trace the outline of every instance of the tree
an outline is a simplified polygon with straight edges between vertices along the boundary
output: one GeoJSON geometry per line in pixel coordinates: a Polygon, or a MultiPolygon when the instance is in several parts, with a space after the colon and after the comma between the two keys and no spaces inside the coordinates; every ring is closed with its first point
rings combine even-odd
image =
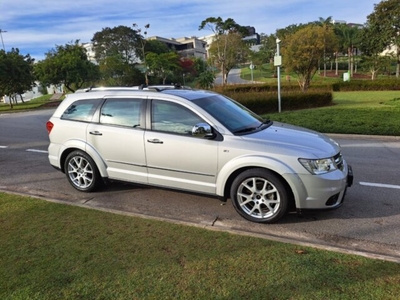
{"type": "Polygon", "coordinates": [[[141,71],[134,66],[136,65],[124,63],[124,59],[117,55],[106,57],[99,65],[101,76],[101,84],[107,86],[127,86],[138,85],[142,82],[142,77],[143,75],[141,71]]]}
{"type": "Polygon", "coordinates": [[[166,44],[158,40],[146,40],[145,44],[144,51],[145,54],[150,52],[158,54],[165,53],[171,51],[166,44]]]}
{"type": "MultiPolygon", "coordinates": [[[[328,33],[330,28],[332,28],[332,18],[330,15],[329,17],[325,19],[321,17],[320,17],[318,22],[316,23],[321,26],[322,26],[325,32],[328,33]]],[[[327,60],[326,62],[327,52],[330,52],[335,45],[328,45],[325,35],[324,36],[324,51],[323,55],[324,73],[324,77],[326,77],[326,66],[327,60]]]]}
{"type": "Polygon", "coordinates": [[[210,46],[209,51],[210,57],[221,71],[224,84],[227,84],[227,81],[229,73],[237,64],[245,62],[250,52],[248,45],[244,43],[240,34],[236,33],[230,33],[230,34],[219,37],[219,39],[214,41],[210,46]],[[223,56],[221,56],[220,49],[225,45],[230,45],[225,50],[223,56]]]}
{"type": "Polygon", "coordinates": [[[368,70],[371,75],[371,80],[375,79],[379,71],[383,69],[390,69],[390,57],[382,54],[382,49],[385,47],[380,37],[378,30],[380,30],[373,25],[368,24],[361,30],[360,49],[362,52],[362,59],[361,63],[362,67],[368,70]]]}
{"type": "Polygon", "coordinates": [[[283,60],[284,58],[283,64],[288,71],[293,70],[297,75],[300,88],[305,92],[310,85],[312,79],[318,69],[319,60],[323,57],[325,47],[324,40],[325,37],[326,42],[336,39],[332,29],[326,31],[325,29],[319,26],[309,25],[291,34],[286,36],[282,46],[283,60]]]}
{"type": "Polygon", "coordinates": [[[263,68],[263,64],[268,63],[270,63],[270,67],[271,65],[273,72],[275,69],[272,63],[273,60],[277,49],[276,44],[276,37],[274,34],[268,35],[262,33],[261,36],[261,45],[258,52],[254,51],[250,55],[252,62],[257,68],[261,73],[263,68]]]}
{"type": "Polygon", "coordinates": [[[84,84],[91,84],[100,78],[99,67],[87,59],[86,50],[80,45],[78,39],[74,44],[70,43],[63,46],[57,46],[46,54],[46,58],[44,60],[37,63],[34,68],[35,73],[42,84],[46,85],[55,84],[53,85],[63,84],[69,91],[73,92],[77,89],[81,88],[84,84]]]}
{"type": "Polygon", "coordinates": [[[400,73],[400,5],[400,1],[396,0],[384,0],[374,6],[374,12],[370,14],[367,18],[368,24],[378,33],[379,43],[387,47],[393,46],[394,50],[393,51],[397,59],[396,77],[399,77],[400,73]]]}
{"type": "Polygon", "coordinates": [[[288,26],[284,28],[277,29],[276,33],[276,37],[277,37],[281,40],[285,40],[287,35],[288,36],[291,35],[302,29],[307,26],[312,24],[305,24],[299,23],[301,24],[293,24],[288,26]]]}
{"type": "Polygon", "coordinates": [[[91,41],[92,41],[95,54],[96,61],[100,63],[108,57],[118,55],[121,57],[126,64],[133,63],[137,62],[142,53],[141,54],[140,42],[142,38],[139,31],[126,26],[116,26],[118,27],[111,28],[107,27],[102,29],[102,31],[95,33],[91,41]]]}
{"type": "Polygon", "coordinates": [[[339,37],[339,42],[341,46],[342,49],[347,52],[348,62],[348,69],[350,73],[351,78],[353,76],[354,66],[354,50],[359,43],[360,41],[359,29],[356,27],[352,27],[346,24],[340,24],[334,28],[336,33],[339,37]]]}
{"type": "Polygon", "coordinates": [[[149,68],[149,72],[154,74],[157,77],[161,79],[163,84],[165,84],[168,75],[171,75],[175,71],[180,68],[179,61],[179,56],[175,52],[171,52],[158,54],[150,52],[146,56],[146,60],[149,68]]]}
{"type": "Polygon", "coordinates": [[[146,39],[147,35],[147,31],[150,27],[150,24],[147,24],[143,27],[146,29],[142,32],[144,36],[141,35],[142,29],[137,27],[139,26],[135,23],[131,26],[133,26],[133,28],[139,28],[134,30],[140,35],[140,36],[139,43],[139,48],[138,55],[141,59],[143,62],[144,68],[145,82],[147,86],[149,84],[148,73],[148,67],[146,59],[146,47],[147,41],[146,39]]]}
{"type": "Polygon", "coordinates": [[[215,78],[215,73],[209,70],[207,70],[201,73],[200,73],[197,79],[197,84],[200,88],[207,89],[212,88],[214,84],[215,78]]]}
{"type": "MultiPolygon", "coordinates": [[[[234,54],[235,48],[239,43],[231,44],[231,42],[237,40],[237,36],[242,37],[248,33],[246,27],[241,26],[234,21],[233,19],[229,18],[223,21],[221,17],[216,18],[214,17],[210,17],[200,22],[199,31],[207,27],[215,34],[214,39],[210,48],[210,53],[212,48],[213,61],[217,64],[221,71],[223,80],[223,84],[227,84],[227,79],[229,72],[232,67],[232,61],[233,57],[237,58],[242,59],[242,55],[234,54]],[[234,36],[231,38],[227,37],[229,36],[234,36]]],[[[244,47],[240,45],[240,49],[241,53],[244,47]]]]}
{"type": "Polygon", "coordinates": [[[33,67],[34,60],[29,54],[25,55],[20,54],[18,47],[17,49],[12,48],[12,50],[6,53],[4,50],[0,50],[0,90],[3,95],[8,95],[10,98],[10,104],[11,108],[13,107],[12,98],[16,98],[18,94],[23,102],[22,94],[31,89],[35,84],[34,80],[33,67]]]}

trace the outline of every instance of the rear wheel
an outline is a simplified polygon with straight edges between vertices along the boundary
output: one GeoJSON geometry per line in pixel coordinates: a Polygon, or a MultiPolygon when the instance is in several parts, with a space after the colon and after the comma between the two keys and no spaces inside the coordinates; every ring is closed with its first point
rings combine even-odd
{"type": "Polygon", "coordinates": [[[233,205],[239,214],[248,220],[260,223],[272,223],[277,221],[286,213],[288,206],[288,193],[284,185],[279,177],[270,171],[257,168],[259,169],[250,169],[238,175],[231,187],[230,194],[233,205]]]}
{"type": "Polygon", "coordinates": [[[84,192],[91,192],[96,190],[100,185],[102,180],[96,165],[92,158],[87,154],[82,151],[78,150],[70,153],[67,157],[65,163],[65,172],[68,180],[73,187],[78,190],[84,192]]]}

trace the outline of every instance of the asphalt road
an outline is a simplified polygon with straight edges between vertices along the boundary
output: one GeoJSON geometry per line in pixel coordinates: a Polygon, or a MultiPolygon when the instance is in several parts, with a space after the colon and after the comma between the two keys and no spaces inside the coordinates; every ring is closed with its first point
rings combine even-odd
{"type": "Polygon", "coordinates": [[[295,214],[289,214],[276,224],[268,225],[251,223],[240,217],[235,211],[230,202],[223,203],[215,198],[155,188],[113,182],[102,191],[90,194],[78,192],[69,185],[65,175],[49,166],[47,155],[48,137],[45,125],[53,110],[39,111],[0,115],[0,190],[30,195],[81,206],[199,226],[211,229],[228,231],[243,234],[248,234],[301,245],[308,245],[381,258],[400,262],[400,183],[399,179],[400,167],[400,138],[332,135],[342,146],[345,158],[352,165],[355,176],[354,186],[349,189],[343,206],[337,210],[308,213],[302,216],[295,214]]]}
{"type": "MultiPolygon", "coordinates": [[[[246,81],[248,80],[241,79],[240,75],[241,73],[241,69],[233,69],[229,71],[227,82],[228,80],[228,84],[240,84],[251,83],[251,81],[246,81]]],[[[222,85],[222,76],[220,73],[216,78],[215,80],[215,84],[218,85],[222,85]]]]}

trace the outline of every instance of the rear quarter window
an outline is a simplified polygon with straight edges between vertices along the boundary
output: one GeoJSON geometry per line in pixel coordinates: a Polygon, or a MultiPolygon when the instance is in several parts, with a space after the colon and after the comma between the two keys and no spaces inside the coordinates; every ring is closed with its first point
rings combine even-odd
{"type": "Polygon", "coordinates": [[[90,122],[97,107],[101,100],[99,99],[89,99],[87,100],[80,100],[76,101],[69,106],[64,112],[61,117],[61,119],[67,120],[82,121],[90,122]]]}

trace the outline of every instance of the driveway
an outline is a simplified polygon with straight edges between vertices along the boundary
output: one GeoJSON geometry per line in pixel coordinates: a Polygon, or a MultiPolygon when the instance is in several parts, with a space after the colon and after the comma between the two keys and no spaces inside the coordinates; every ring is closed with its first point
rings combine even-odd
{"type": "MultiPolygon", "coordinates": [[[[237,68],[231,70],[228,75],[228,84],[242,84],[251,83],[251,81],[245,80],[240,77],[241,71],[241,69],[237,68]]],[[[222,85],[222,76],[220,72],[215,79],[215,84],[218,85],[222,85]]]]}

